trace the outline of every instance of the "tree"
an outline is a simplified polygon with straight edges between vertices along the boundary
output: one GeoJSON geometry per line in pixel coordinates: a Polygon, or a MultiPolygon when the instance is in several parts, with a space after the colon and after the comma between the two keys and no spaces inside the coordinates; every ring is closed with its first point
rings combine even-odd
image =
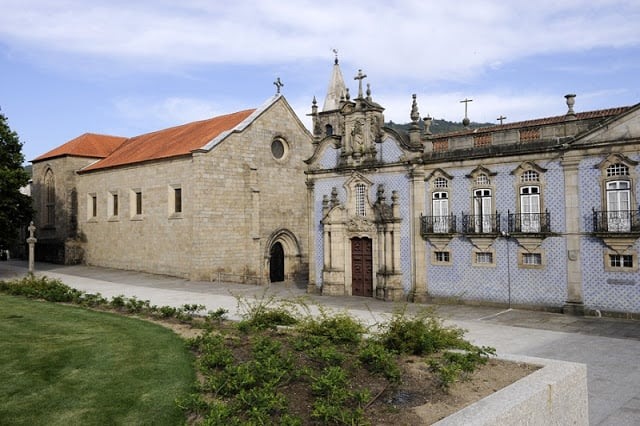
{"type": "Polygon", "coordinates": [[[6,116],[0,112],[0,249],[6,249],[16,242],[20,228],[26,225],[33,216],[33,208],[31,198],[21,193],[20,188],[28,184],[29,176],[23,167],[24,157],[21,151],[22,145],[17,134],[9,128],[6,116]]]}

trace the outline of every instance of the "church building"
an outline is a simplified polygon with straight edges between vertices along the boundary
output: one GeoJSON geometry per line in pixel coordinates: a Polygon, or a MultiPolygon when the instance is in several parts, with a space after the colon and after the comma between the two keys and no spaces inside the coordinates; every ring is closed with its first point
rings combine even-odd
{"type": "Polygon", "coordinates": [[[129,138],[85,134],[33,160],[33,195],[37,213],[35,220],[38,230],[38,257],[43,260],[70,263],[82,262],[92,265],[180,276],[195,280],[222,280],[258,284],[286,280],[305,281],[308,273],[308,229],[306,209],[307,193],[304,178],[305,160],[311,156],[311,136],[282,95],[277,94],[260,108],[242,111],[129,138]]]}

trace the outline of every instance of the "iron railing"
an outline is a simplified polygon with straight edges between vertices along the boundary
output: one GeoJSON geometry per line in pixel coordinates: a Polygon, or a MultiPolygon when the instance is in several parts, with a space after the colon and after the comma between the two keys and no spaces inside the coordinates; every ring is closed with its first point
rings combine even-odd
{"type": "Polygon", "coordinates": [[[543,213],[521,213],[517,214],[513,213],[508,213],[508,229],[510,233],[550,233],[551,231],[550,213],[546,211],[543,213]]]}
{"type": "Polygon", "coordinates": [[[450,234],[456,232],[456,215],[449,215],[447,216],[421,216],[421,235],[444,234],[450,234]]]}
{"type": "Polygon", "coordinates": [[[462,228],[464,234],[491,234],[500,233],[500,214],[482,215],[469,215],[462,213],[462,228]]]}
{"type": "Polygon", "coordinates": [[[593,210],[593,232],[600,233],[640,233],[640,210],[598,211],[593,210]]]}

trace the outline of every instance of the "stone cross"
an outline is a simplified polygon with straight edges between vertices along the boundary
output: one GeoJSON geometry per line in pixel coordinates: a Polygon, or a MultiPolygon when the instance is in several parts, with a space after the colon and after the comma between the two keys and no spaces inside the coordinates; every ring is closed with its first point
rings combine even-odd
{"type": "Polygon", "coordinates": [[[503,119],[504,120],[508,117],[506,117],[502,115],[500,115],[496,120],[500,121],[500,125],[504,124],[503,123],[503,119]]]}
{"type": "Polygon", "coordinates": [[[462,122],[465,127],[469,125],[470,121],[467,114],[468,110],[468,103],[474,101],[471,99],[466,98],[463,100],[459,102],[461,103],[465,103],[465,116],[462,122]]]}
{"type": "Polygon", "coordinates": [[[34,269],[34,251],[35,253],[34,247],[37,240],[34,235],[36,228],[34,224],[32,220],[28,228],[29,236],[26,240],[29,246],[28,272],[33,275],[34,269]]]}
{"type": "Polygon", "coordinates": [[[358,98],[362,98],[363,97],[362,84],[362,80],[368,76],[364,74],[363,74],[361,69],[359,69],[356,77],[354,77],[354,80],[359,80],[359,85],[358,98]]]}
{"type": "Polygon", "coordinates": [[[276,80],[273,84],[276,86],[277,90],[277,94],[280,94],[280,90],[284,85],[281,81],[279,77],[278,76],[276,80]]]}

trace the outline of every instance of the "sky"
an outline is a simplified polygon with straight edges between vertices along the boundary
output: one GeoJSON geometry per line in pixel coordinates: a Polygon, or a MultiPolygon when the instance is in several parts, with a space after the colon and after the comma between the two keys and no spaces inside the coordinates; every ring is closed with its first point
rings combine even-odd
{"type": "Polygon", "coordinates": [[[0,0],[0,109],[23,144],[26,162],[86,132],[131,137],[189,122],[260,106],[277,91],[273,82],[279,77],[284,84],[282,92],[308,129],[313,96],[322,108],[337,49],[342,74],[352,95],[357,93],[357,82],[353,79],[361,68],[371,88],[373,100],[385,107],[385,119],[400,123],[410,122],[412,94],[416,93],[420,114],[460,122],[464,116],[463,99],[471,99],[467,114],[472,121],[495,123],[500,115],[512,122],[566,114],[565,94],[576,94],[575,112],[633,105],[640,102],[640,0],[511,0],[457,1],[443,0],[299,0],[0,0]]]}

